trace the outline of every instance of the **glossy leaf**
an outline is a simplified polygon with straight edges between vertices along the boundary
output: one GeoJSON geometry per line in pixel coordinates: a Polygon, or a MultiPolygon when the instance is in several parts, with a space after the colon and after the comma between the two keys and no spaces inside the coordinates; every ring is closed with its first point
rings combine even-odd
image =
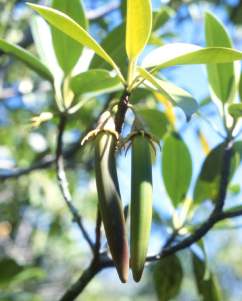
{"type": "MultiPolygon", "coordinates": [[[[236,77],[235,63],[229,63],[225,64],[213,64],[207,65],[207,70],[210,87],[214,96],[218,99],[224,103],[234,100],[237,92],[237,88],[238,80],[236,77]]],[[[205,26],[206,42],[207,46],[212,47],[226,47],[231,48],[233,47],[232,42],[226,30],[221,22],[211,13],[207,12],[205,16],[205,26]]]]}
{"type": "MultiPolygon", "coordinates": [[[[125,51],[125,43],[123,42],[125,39],[125,28],[124,24],[122,24],[113,30],[112,30],[101,43],[102,48],[105,50],[116,63],[122,72],[126,77],[127,74],[127,59],[125,51]]],[[[111,66],[97,55],[95,55],[92,60],[90,64],[90,69],[106,69],[111,70],[111,66]]]]}
{"type": "Polygon", "coordinates": [[[183,278],[183,271],[182,266],[178,257],[173,254],[173,255],[163,258],[156,264],[153,270],[153,275],[154,285],[156,290],[157,296],[159,301],[168,301],[176,297],[180,290],[183,278]]]}
{"type": "Polygon", "coordinates": [[[184,200],[189,187],[192,175],[192,162],[188,147],[179,135],[178,133],[172,132],[165,137],[164,141],[162,159],[162,170],[163,178],[166,190],[174,205],[177,206],[180,202],[184,200]]]}
{"type": "Polygon", "coordinates": [[[113,76],[109,71],[98,69],[94,69],[79,74],[74,77],[70,80],[70,87],[72,90],[76,95],[87,94],[94,94],[96,95],[118,90],[122,89],[122,86],[120,80],[117,76],[113,76]]]}
{"type": "Polygon", "coordinates": [[[106,61],[114,68],[121,79],[124,82],[123,76],[122,76],[118,67],[111,58],[106,52],[95,40],[89,33],[71,18],[65,14],[57,10],[47,7],[28,3],[29,6],[47,20],[50,24],[58,29],[82,45],[87,47],[91,49],[95,52],[106,61]]]}
{"type": "Polygon", "coordinates": [[[156,78],[150,73],[146,70],[142,68],[139,68],[139,73],[140,71],[141,76],[151,83],[153,85],[153,89],[154,91],[158,91],[165,97],[175,105],[179,107],[183,110],[186,115],[187,119],[190,119],[191,115],[198,109],[198,105],[196,101],[194,99],[191,94],[190,94],[186,91],[176,86],[170,82],[156,78]]]}
{"type": "MultiPolygon", "coordinates": [[[[78,43],[56,28],[52,27],[52,34],[53,44],[56,56],[61,67],[65,74],[69,74],[77,62],[82,52],[83,46],[78,43]]],[[[82,28],[86,29],[87,23],[85,16],[82,0],[52,0],[52,7],[66,14],[79,24],[82,28]]]]}
{"type": "Polygon", "coordinates": [[[162,68],[165,68],[177,65],[196,64],[203,64],[226,63],[231,62],[242,59],[242,52],[233,49],[221,47],[211,47],[203,48],[196,45],[183,43],[172,43],[160,47],[152,51],[146,56],[142,62],[142,66],[146,68],[154,68],[152,71],[154,72],[162,68]]]}
{"type": "Polygon", "coordinates": [[[3,52],[7,54],[12,55],[24,63],[30,68],[44,78],[50,81],[53,81],[53,78],[48,68],[37,58],[29,52],[26,50],[17,45],[15,45],[0,38],[0,48],[3,52]]]}
{"type": "Polygon", "coordinates": [[[137,113],[142,119],[146,128],[146,130],[156,137],[160,139],[162,139],[166,132],[168,127],[168,124],[167,119],[164,113],[157,110],[157,109],[137,108],[139,107],[135,108],[137,113]]]}
{"type": "Polygon", "coordinates": [[[142,51],[146,45],[148,41],[151,32],[152,24],[152,9],[150,0],[127,0],[126,36],[126,50],[129,60],[132,61],[136,59],[142,51]]]}
{"type": "Polygon", "coordinates": [[[192,253],[192,256],[193,268],[196,284],[199,295],[202,297],[201,301],[208,301],[206,300],[213,301],[219,301],[223,300],[220,287],[215,275],[210,272],[209,278],[207,279],[204,278],[205,273],[206,269],[206,265],[205,262],[194,253],[192,253]]]}
{"type": "MultiPolygon", "coordinates": [[[[202,201],[209,200],[216,201],[219,191],[219,186],[221,178],[222,166],[224,151],[225,143],[220,144],[209,153],[204,162],[197,180],[195,186],[193,198],[195,203],[201,203],[202,201]]],[[[231,179],[240,163],[242,158],[242,142],[240,141],[235,143],[233,147],[232,159],[231,164],[230,175],[230,179],[231,179]]]]}

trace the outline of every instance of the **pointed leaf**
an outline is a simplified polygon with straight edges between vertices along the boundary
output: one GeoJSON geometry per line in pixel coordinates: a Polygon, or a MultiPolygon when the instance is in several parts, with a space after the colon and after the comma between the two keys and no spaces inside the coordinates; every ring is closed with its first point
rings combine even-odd
{"type": "MultiPolygon", "coordinates": [[[[65,74],[69,74],[77,62],[81,54],[83,48],[80,44],[61,32],[61,31],[57,29],[52,27],[52,34],[53,44],[55,51],[56,56],[61,67],[65,74]]],[[[84,9],[83,7],[82,0],[52,0],[52,7],[66,14],[79,24],[82,28],[86,29],[87,21],[85,17],[84,9]]]]}
{"type": "Polygon", "coordinates": [[[192,162],[188,147],[179,135],[178,133],[173,132],[167,135],[164,140],[162,159],[162,170],[163,178],[166,190],[174,205],[177,206],[180,202],[184,200],[189,187],[192,175],[192,162]]]}
{"type": "Polygon", "coordinates": [[[196,284],[199,295],[202,297],[201,301],[208,301],[206,300],[213,301],[218,301],[223,300],[220,287],[216,277],[215,276],[215,275],[210,272],[210,275],[208,279],[205,279],[204,277],[206,269],[206,265],[204,261],[200,258],[193,252],[192,254],[192,258],[193,268],[196,284]]]}
{"type": "Polygon", "coordinates": [[[53,81],[53,78],[49,70],[39,59],[34,56],[29,52],[19,46],[15,45],[0,38],[0,48],[3,52],[7,54],[12,55],[24,63],[30,68],[44,78],[50,81],[53,81]]]}
{"type": "MultiPolygon", "coordinates": [[[[214,96],[218,99],[224,103],[229,101],[233,101],[235,97],[237,92],[238,80],[238,76],[236,76],[235,63],[229,63],[225,64],[213,64],[207,65],[207,70],[210,87],[214,96]]],[[[205,26],[206,42],[207,46],[212,47],[226,47],[231,48],[233,47],[232,42],[226,30],[221,22],[211,13],[207,12],[205,16],[205,26]]],[[[239,65],[241,63],[237,62],[239,65]]],[[[240,70],[240,66],[238,69],[240,70]]]]}
{"type": "MultiPolygon", "coordinates": [[[[102,41],[101,45],[103,48],[111,57],[116,63],[122,72],[126,77],[127,73],[127,59],[125,51],[125,45],[123,41],[125,40],[125,27],[123,23],[121,25],[117,27],[107,35],[105,39],[102,41]]],[[[111,70],[111,66],[97,55],[95,55],[92,60],[90,64],[90,69],[106,69],[111,70]]]]}
{"type": "MultiPolygon", "coordinates": [[[[220,144],[209,153],[204,162],[201,169],[200,173],[196,182],[193,196],[194,202],[198,204],[206,200],[216,201],[219,191],[219,186],[221,179],[222,165],[224,153],[224,149],[225,145],[224,143],[220,144]]],[[[234,144],[233,149],[231,165],[230,174],[230,180],[231,180],[242,159],[242,142],[240,140],[234,144]]]]}
{"type": "Polygon", "coordinates": [[[90,70],[86,72],[81,73],[70,79],[70,87],[72,90],[76,95],[87,94],[93,94],[98,95],[113,91],[121,90],[122,86],[119,77],[115,76],[112,75],[112,73],[106,70],[97,69],[95,70],[90,70]]]}
{"type": "Polygon", "coordinates": [[[90,34],[71,18],[65,14],[57,10],[43,6],[28,3],[29,6],[43,17],[52,25],[79,43],[91,49],[95,52],[112,66],[116,71],[118,75],[124,83],[123,77],[118,67],[111,58],[106,52],[95,40],[90,34]]]}
{"type": "Polygon", "coordinates": [[[221,47],[211,47],[203,48],[196,45],[183,43],[171,43],[158,48],[150,52],[144,59],[142,63],[142,67],[149,68],[154,67],[152,73],[162,68],[165,68],[177,65],[196,64],[203,64],[226,63],[231,62],[242,59],[242,52],[233,49],[221,47]]]}
{"type": "Polygon", "coordinates": [[[187,119],[190,119],[191,115],[198,109],[198,105],[196,101],[194,99],[191,94],[169,82],[164,80],[158,79],[146,70],[142,68],[139,68],[139,71],[142,76],[143,77],[153,85],[153,90],[158,91],[165,97],[175,105],[179,107],[183,110],[186,115],[187,119]]]}
{"type": "Polygon", "coordinates": [[[132,61],[136,59],[142,51],[146,45],[148,41],[151,32],[152,24],[152,9],[150,0],[127,0],[127,18],[126,23],[127,21],[126,28],[126,50],[129,60],[132,61]]]}
{"type": "Polygon", "coordinates": [[[173,254],[173,255],[163,258],[156,264],[153,270],[153,275],[154,285],[156,290],[157,296],[159,301],[168,301],[176,297],[180,290],[183,278],[183,271],[181,263],[178,257],[173,254]]]}

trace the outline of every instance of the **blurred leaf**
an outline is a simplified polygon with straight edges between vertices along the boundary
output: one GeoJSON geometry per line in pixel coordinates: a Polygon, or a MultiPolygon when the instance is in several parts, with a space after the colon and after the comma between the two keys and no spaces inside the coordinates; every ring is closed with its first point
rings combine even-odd
{"type": "Polygon", "coordinates": [[[87,47],[91,49],[95,52],[112,66],[116,71],[121,80],[124,81],[123,76],[122,76],[118,67],[111,58],[106,52],[84,28],[83,28],[71,18],[65,14],[54,9],[34,4],[28,3],[29,6],[43,17],[52,25],[82,45],[87,47]]]}
{"type": "MultiPolygon", "coordinates": [[[[207,70],[210,87],[211,87],[213,94],[215,94],[216,98],[225,103],[229,101],[233,101],[237,93],[237,81],[235,71],[235,63],[228,63],[226,64],[215,64],[207,65],[207,70]]],[[[212,47],[226,47],[231,48],[233,47],[232,42],[225,28],[221,22],[211,13],[207,12],[205,16],[205,26],[206,42],[207,46],[212,47]]]]}
{"type": "Polygon", "coordinates": [[[23,271],[23,267],[18,264],[15,260],[9,257],[5,257],[0,259],[0,286],[8,284],[20,273],[23,271]]]}
{"type": "MultiPolygon", "coordinates": [[[[58,62],[65,74],[69,74],[77,62],[81,54],[83,47],[79,43],[75,41],[59,30],[52,27],[52,34],[53,44],[55,52],[58,62]]],[[[87,25],[87,19],[86,21],[82,0],[52,0],[52,7],[66,14],[79,24],[82,28],[86,29],[87,25]]]]}
{"type": "Polygon", "coordinates": [[[201,259],[194,253],[192,253],[192,258],[194,274],[196,282],[196,284],[198,292],[201,296],[203,301],[219,301],[223,300],[220,287],[216,278],[215,275],[210,272],[210,277],[207,279],[204,278],[206,267],[205,262],[201,259]]]}
{"type": "Polygon", "coordinates": [[[159,92],[170,101],[175,105],[181,108],[184,112],[188,120],[189,118],[190,120],[191,115],[197,110],[198,106],[197,102],[194,99],[191,94],[184,90],[179,87],[176,86],[170,82],[156,78],[150,73],[146,70],[142,68],[139,68],[139,71],[142,77],[152,84],[153,87],[151,87],[154,91],[159,92]]]}
{"type": "Polygon", "coordinates": [[[168,301],[176,297],[180,290],[182,282],[183,277],[183,273],[182,266],[179,259],[176,255],[171,255],[169,256],[161,259],[155,266],[153,270],[153,278],[156,291],[157,295],[159,301],[168,301]]]}
{"type": "Polygon", "coordinates": [[[240,195],[238,194],[242,191],[241,190],[240,184],[230,184],[228,188],[228,190],[233,196],[240,195]]]}
{"type": "Polygon", "coordinates": [[[168,22],[171,17],[175,14],[174,10],[167,6],[164,6],[163,8],[162,6],[160,10],[153,13],[153,26],[152,31],[155,31],[159,29],[163,26],[164,26],[166,22],[168,22]]]}
{"type": "Polygon", "coordinates": [[[192,162],[188,147],[179,135],[178,133],[172,132],[165,137],[164,141],[162,159],[162,170],[163,178],[166,190],[173,203],[175,207],[182,201],[183,201],[186,196],[187,191],[189,187],[192,175],[192,162]]]}
{"type": "Polygon", "coordinates": [[[142,118],[144,122],[147,127],[147,130],[152,133],[151,134],[160,139],[162,139],[165,134],[166,133],[168,124],[167,119],[164,113],[159,111],[156,109],[137,108],[136,111],[142,118]]]}
{"type": "MultiPolygon", "coordinates": [[[[122,72],[126,77],[127,73],[127,59],[125,51],[125,42],[124,44],[125,36],[125,27],[123,22],[122,24],[114,29],[110,32],[109,32],[105,38],[101,43],[102,48],[105,50],[116,63],[119,67],[122,72]]],[[[95,54],[90,64],[90,69],[106,69],[111,70],[111,66],[105,61],[95,54]]]]}
{"type": "Polygon", "coordinates": [[[238,103],[234,104],[230,104],[228,108],[228,111],[231,116],[236,119],[242,117],[242,103],[238,103]]]}
{"type": "Polygon", "coordinates": [[[94,94],[96,95],[105,93],[113,91],[121,90],[122,86],[120,80],[117,76],[113,76],[110,71],[98,69],[94,69],[79,74],[70,79],[70,87],[72,90],[76,95],[87,94],[94,94]]]}
{"type": "Polygon", "coordinates": [[[242,102],[242,74],[240,74],[239,88],[239,90],[240,102],[242,102]]]}
{"type": "MultiPolygon", "coordinates": [[[[203,164],[199,175],[196,182],[194,192],[193,198],[195,203],[199,204],[203,201],[208,200],[216,201],[219,191],[219,186],[221,179],[222,164],[223,160],[225,143],[221,143],[217,147],[210,151],[203,164]]],[[[233,149],[231,165],[230,176],[230,181],[233,176],[242,159],[242,142],[241,141],[234,143],[233,149]]]]}
{"type": "Polygon", "coordinates": [[[183,43],[171,43],[160,47],[152,51],[143,59],[142,64],[143,68],[147,68],[156,67],[151,71],[153,72],[157,71],[162,68],[165,68],[177,65],[196,64],[205,64],[226,63],[231,62],[242,59],[242,52],[232,49],[221,47],[212,47],[202,48],[196,45],[183,43]]]}
{"type": "Polygon", "coordinates": [[[29,52],[17,45],[15,45],[0,38],[0,48],[3,52],[7,54],[12,55],[24,63],[38,74],[44,78],[50,81],[53,81],[53,78],[49,70],[39,59],[34,56],[29,52]]]}
{"type": "Polygon", "coordinates": [[[129,60],[132,61],[136,60],[139,55],[147,44],[151,32],[152,26],[152,9],[150,0],[127,0],[127,7],[126,30],[126,50],[129,60]]]}

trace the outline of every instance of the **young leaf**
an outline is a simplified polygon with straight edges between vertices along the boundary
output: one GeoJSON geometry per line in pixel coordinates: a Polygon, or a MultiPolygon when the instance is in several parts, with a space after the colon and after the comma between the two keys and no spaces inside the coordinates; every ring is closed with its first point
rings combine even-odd
{"type": "MultiPolygon", "coordinates": [[[[103,48],[111,57],[116,63],[122,72],[126,77],[127,73],[127,59],[125,51],[125,45],[122,41],[126,40],[125,39],[125,27],[123,22],[122,24],[117,27],[107,35],[105,39],[102,41],[101,45],[103,48]]],[[[90,69],[106,69],[111,70],[111,66],[97,55],[95,55],[92,60],[90,64],[90,69]]]]}
{"type": "Polygon", "coordinates": [[[29,52],[19,46],[15,45],[0,38],[0,48],[3,52],[7,54],[12,55],[24,63],[30,68],[44,78],[52,82],[53,80],[52,74],[51,74],[49,70],[39,59],[34,56],[29,52]]]}
{"type": "MultiPolygon", "coordinates": [[[[209,153],[204,162],[201,169],[200,173],[196,182],[193,196],[194,202],[198,204],[206,200],[216,201],[219,191],[219,186],[221,179],[222,166],[223,160],[225,143],[220,144],[209,153]]],[[[230,179],[231,179],[239,165],[241,161],[242,157],[242,142],[240,140],[234,144],[233,149],[231,165],[230,174],[230,179]]]]}
{"type": "Polygon", "coordinates": [[[183,276],[183,271],[182,266],[178,257],[173,254],[173,255],[163,258],[156,264],[153,270],[153,280],[157,295],[159,301],[168,301],[176,297],[180,290],[182,282],[183,276]]]}
{"type": "Polygon", "coordinates": [[[210,272],[210,275],[208,279],[204,279],[205,272],[206,268],[206,265],[204,261],[200,258],[193,252],[192,255],[192,259],[194,275],[195,276],[196,284],[199,295],[201,295],[202,299],[200,300],[204,301],[208,301],[206,300],[213,301],[219,301],[223,300],[220,287],[216,277],[215,276],[215,275],[210,272]]]}
{"type": "Polygon", "coordinates": [[[231,62],[242,59],[242,52],[233,49],[221,47],[211,47],[203,48],[192,44],[180,43],[172,43],[160,47],[152,51],[146,56],[142,62],[142,66],[146,68],[154,67],[152,73],[162,68],[165,68],[177,65],[194,64],[205,64],[226,63],[231,62]]]}
{"type": "Polygon", "coordinates": [[[123,77],[118,67],[112,59],[100,45],[96,42],[94,38],[92,38],[90,34],[71,18],[65,14],[59,11],[52,8],[47,7],[28,3],[29,6],[47,20],[50,24],[69,36],[74,40],[83,45],[91,49],[95,52],[112,66],[116,71],[122,82],[125,82],[123,77]]]}
{"type": "Polygon", "coordinates": [[[105,70],[98,69],[94,70],[90,70],[79,74],[70,79],[70,87],[74,93],[76,95],[87,94],[92,94],[99,95],[105,93],[122,89],[122,86],[119,77],[115,76],[112,76],[109,71],[105,70]]]}
{"type": "Polygon", "coordinates": [[[174,104],[182,109],[186,115],[187,119],[191,119],[190,118],[194,112],[198,109],[198,105],[196,101],[194,99],[191,94],[169,82],[164,80],[159,79],[155,77],[150,73],[146,70],[142,68],[139,68],[139,72],[142,77],[144,77],[147,81],[151,83],[153,87],[153,90],[157,91],[163,95],[163,96],[174,104]]]}
{"type": "Polygon", "coordinates": [[[132,61],[136,60],[139,55],[142,51],[146,45],[150,35],[152,26],[152,9],[150,0],[127,0],[127,16],[126,23],[127,21],[126,28],[126,50],[129,60],[132,61]]]}
{"type": "MultiPolygon", "coordinates": [[[[224,64],[213,64],[207,65],[207,70],[209,82],[212,91],[216,98],[225,103],[229,101],[233,101],[237,93],[238,77],[236,73],[235,63],[228,63],[224,64]]],[[[211,13],[207,12],[205,16],[205,26],[206,42],[207,46],[212,47],[226,47],[231,48],[233,47],[232,42],[226,30],[221,22],[211,13]]],[[[241,63],[237,62],[239,65],[241,63]]],[[[236,69],[240,69],[240,67],[236,69]]]]}
{"type": "Polygon", "coordinates": [[[164,183],[168,194],[172,201],[175,207],[176,206],[185,199],[186,194],[189,187],[192,175],[192,160],[187,146],[178,133],[173,132],[167,135],[164,140],[162,160],[162,171],[164,183]]]}
{"type": "MultiPolygon", "coordinates": [[[[81,54],[83,48],[80,44],[58,30],[58,29],[51,27],[52,33],[53,44],[55,52],[58,62],[65,74],[69,74],[77,62],[81,54]]],[[[82,28],[86,29],[87,23],[85,16],[82,0],[52,0],[52,7],[66,14],[79,24],[82,28]]]]}

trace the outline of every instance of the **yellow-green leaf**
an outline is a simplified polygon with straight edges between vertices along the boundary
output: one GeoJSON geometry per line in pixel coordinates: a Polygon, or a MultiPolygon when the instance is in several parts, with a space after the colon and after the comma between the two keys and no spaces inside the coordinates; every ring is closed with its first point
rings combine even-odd
{"type": "Polygon", "coordinates": [[[152,9],[150,0],[127,0],[127,13],[126,36],[126,50],[128,57],[130,61],[137,59],[137,58],[147,44],[151,32],[152,24],[152,9]]]}
{"type": "Polygon", "coordinates": [[[123,83],[124,79],[118,67],[112,59],[106,52],[95,40],[89,33],[76,22],[71,18],[65,14],[55,9],[39,5],[28,3],[31,8],[37,12],[44,18],[52,25],[70,37],[74,40],[87,47],[91,49],[111,65],[116,71],[123,83]]]}

